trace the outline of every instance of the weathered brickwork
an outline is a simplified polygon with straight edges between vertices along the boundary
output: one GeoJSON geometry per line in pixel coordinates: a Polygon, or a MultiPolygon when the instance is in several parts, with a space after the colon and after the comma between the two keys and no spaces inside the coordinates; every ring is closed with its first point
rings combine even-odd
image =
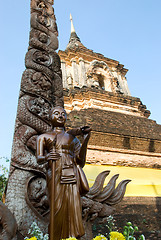
{"type": "Polygon", "coordinates": [[[110,110],[116,112],[130,115],[144,117],[148,118],[150,114],[150,111],[146,109],[146,106],[142,104],[141,100],[138,98],[117,93],[118,94],[115,93],[103,90],[97,87],[88,88],[86,87],[81,88],[77,87],[73,88],[75,89],[64,89],[64,98],[66,111],[69,112],[74,110],[78,110],[92,108],[101,109],[106,111],[110,110]]]}
{"type": "Polygon", "coordinates": [[[93,145],[102,146],[106,147],[124,149],[133,150],[145,152],[150,152],[161,153],[161,141],[157,140],[150,139],[144,138],[140,138],[128,136],[118,135],[119,134],[103,133],[93,131],[92,133],[92,137],[90,141],[90,144],[93,145]]]}
{"type": "Polygon", "coordinates": [[[95,131],[99,132],[115,134],[125,136],[141,138],[156,140],[161,140],[161,125],[157,124],[154,120],[144,118],[116,112],[90,108],[88,109],[83,109],[79,111],[73,111],[69,114],[68,125],[76,126],[81,123],[84,124],[88,124],[93,127],[91,128],[95,131]]]}
{"type": "MultiPolygon", "coordinates": [[[[147,197],[125,197],[121,203],[116,206],[116,211],[114,215],[115,223],[119,232],[123,232],[123,227],[125,226],[127,222],[131,222],[139,228],[139,232],[135,234],[137,238],[140,234],[144,234],[146,240],[161,240],[161,217],[160,213],[161,209],[161,198],[147,197]]],[[[107,223],[99,223],[99,222],[98,218],[93,224],[93,234],[94,236],[99,233],[101,233],[105,235],[108,233],[107,223]]]]}
{"type": "Polygon", "coordinates": [[[161,168],[161,125],[159,125],[154,121],[146,118],[134,116],[126,114],[109,111],[102,110],[90,108],[77,111],[70,111],[68,118],[68,127],[77,127],[81,125],[89,125],[93,129],[91,138],[89,142],[89,148],[87,156],[87,162],[92,164],[105,164],[114,165],[133,166],[155,168],[161,168]]]}
{"type": "Polygon", "coordinates": [[[119,166],[117,165],[123,166],[138,167],[157,168],[161,169],[161,154],[150,153],[144,152],[139,151],[127,150],[112,148],[98,147],[89,145],[87,155],[87,163],[89,164],[110,165],[119,166]]]}
{"type": "Polygon", "coordinates": [[[143,197],[125,197],[122,203],[117,205],[116,209],[116,213],[114,214],[115,220],[116,218],[116,223],[119,227],[123,227],[130,218],[131,223],[132,222],[138,226],[140,231],[138,235],[143,233],[145,236],[146,240],[160,240],[161,238],[161,213],[160,215],[161,209],[161,198],[143,197]]]}

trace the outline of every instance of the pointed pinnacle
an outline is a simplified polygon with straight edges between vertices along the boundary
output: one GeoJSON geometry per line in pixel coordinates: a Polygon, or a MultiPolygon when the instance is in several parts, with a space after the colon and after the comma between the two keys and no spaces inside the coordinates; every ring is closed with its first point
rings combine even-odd
{"type": "Polygon", "coordinates": [[[75,32],[75,28],[74,28],[72,15],[70,14],[71,27],[71,33],[74,32],[75,32]]]}

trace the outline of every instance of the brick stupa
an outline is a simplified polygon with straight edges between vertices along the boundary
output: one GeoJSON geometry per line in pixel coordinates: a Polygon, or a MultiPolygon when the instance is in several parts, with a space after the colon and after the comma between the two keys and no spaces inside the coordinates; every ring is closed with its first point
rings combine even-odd
{"type": "Polygon", "coordinates": [[[160,223],[161,219],[160,213],[161,207],[161,187],[160,182],[161,156],[161,125],[157,124],[156,121],[149,119],[150,112],[139,98],[131,96],[127,83],[126,74],[128,70],[118,61],[108,58],[101,54],[94,52],[83,45],[74,28],[72,18],[71,19],[71,32],[70,39],[65,51],[60,50],[59,53],[63,77],[64,93],[64,101],[66,110],[68,113],[68,127],[77,127],[81,125],[89,125],[93,129],[88,148],[87,158],[88,170],[90,173],[90,179],[99,168],[104,169],[110,169],[113,174],[116,166],[116,173],[120,173],[124,177],[128,177],[133,180],[128,186],[127,190],[131,187],[131,193],[125,197],[122,203],[118,205],[115,217],[118,226],[122,228],[126,221],[131,221],[139,227],[145,235],[147,240],[156,239],[161,239],[159,234],[161,227],[160,223]],[[122,168],[125,173],[121,173],[122,168]]]}
{"type": "Polygon", "coordinates": [[[104,164],[130,166],[157,168],[161,168],[161,125],[158,125],[155,120],[148,119],[150,112],[138,97],[131,97],[126,78],[127,69],[117,61],[106,57],[99,53],[95,53],[84,46],[77,35],[73,26],[72,17],[71,19],[71,34],[69,42],[65,51],[60,50],[59,53],[63,77],[65,108],[69,115],[68,126],[76,127],[82,125],[90,125],[93,131],[89,147],[87,162],[104,164]]]}

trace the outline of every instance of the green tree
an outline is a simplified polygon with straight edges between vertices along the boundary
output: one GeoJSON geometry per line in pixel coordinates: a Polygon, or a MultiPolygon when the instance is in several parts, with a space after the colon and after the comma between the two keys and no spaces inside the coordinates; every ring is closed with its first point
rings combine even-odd
{"type": "MultiPolygon", "coordinates": [[[[8,177],[8,168],[3,165],[0,165],[0,199],[2,202],[3,194],[4,194],[7,183],[8,177]]],[[[5,157],[0,157],[0,159],[4,160],[6,162],[10,162],[8,161],[10,160],[5,157]]]]}

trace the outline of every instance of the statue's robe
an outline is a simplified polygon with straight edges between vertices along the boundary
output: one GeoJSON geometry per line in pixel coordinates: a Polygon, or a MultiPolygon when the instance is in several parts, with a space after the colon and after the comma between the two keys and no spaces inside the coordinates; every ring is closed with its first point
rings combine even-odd
{"type": "MultiPolygon", "coordinates": [[[[57,152],[59,152],[61,156],[55,163],[55,208],[55,218],[54,239],[57,240],[64,239],[69,237],[73,237],[78,238],[84,235],[84,229],[82,221],[82,214],[80,192],[80,172],[78,169],[76,160],[80,150],[80,144],[79,139],[63,131],[58,133],[57,138],[58,140],[55,147],[57,152]]],[[[47,182],[49,195],[49,199],[51,199],[51,186],[52,182],[51,175],[51,162],[49,165],[47,172],[47,182]]],[[[85,175],[83,175],[84,180],[81,178],[85,183],[88,187],[88,184],[85,175]]]]}

